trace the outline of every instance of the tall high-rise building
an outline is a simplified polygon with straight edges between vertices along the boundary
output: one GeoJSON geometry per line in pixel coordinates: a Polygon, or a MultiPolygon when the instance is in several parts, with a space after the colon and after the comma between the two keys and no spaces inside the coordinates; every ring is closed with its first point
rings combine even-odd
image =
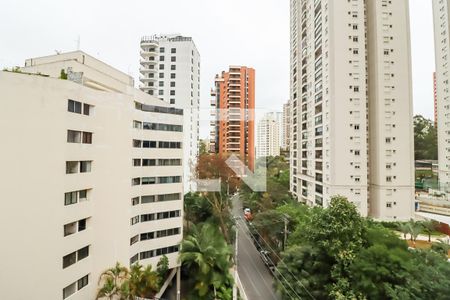
{"type": "Polygon", "coordinates": [[[440,0],[438,1],[433,1],[434,33],[435,39],[435,60],[436,64],[435,81],[435,94],[437,110],[437,115],[434,117],[437,118],[438,146],[438,156],[439,164],[438,171],[440,188],[450,192],[450,90],[450,76],[449,72],[450,54],[450,2],[447,0],[440,0]]]}
{"type": "Polygon", "coordinates": [[[437,128],[438,118],[438,110],[437,93],[437,83],[436,72],[433,72],[433,91],[434,109],[434,124],[435,128],[437,128]]]}
{"type": "Polygon", "coordinates": [[[283,127],[282,132],[283,135],[281,139],[281,147],[285,150],[289,150],[290,143],[291,129],[291,107],[292,103],[289,99],[288,102],[284,104],[283,105],[282,126],[283,127]]]}
{"type": "Polygon", "coordinates": [[[0,255],[5,258],[2,263],[2,280],[8,280],[2,287],[2,299],[95,299],[100,274],[118,262],[126,266],[138,261],[143,265],[156,265],[164,253],[168,256],[170,269],[178,267],[178,251],[183,229],[182,135],[183,111],[136,89],[132,78],[83,52],[77,51],[26,60],[22,73],[0,71],[0,93],[3,100],[0,115],[0,133],[3,139],[0,174],[3,197],[9,201],[0,201],[0,220],[13,226],[1,226],[2,245],[0,255]],[[23,282],[31,283],[27,288],[23,289],[23,282]],[[13,126],[23,121],[28,125],[13,126]],[[24,188],[24,175],[28,178],[24,188]]]}
{"type": "Polygon", "coordinates": [[[270,112],[265,114],[263,118],[258,122],[257,127],[257,139],[256,154],[256,158],[272,156],[280,156],[280,128],[282,128],[281,123],[281,113],[275,112],[270,112]]]}
{"type": "Polygon", "coordinates": [[[223,71],[221,75],[216,75],[215,82],[215,88],[211,91],[214,122],[212,120],[212,143],[214,152],[223,155],[236,154],[247,165],[250,170],[254,170],[255,156],[255,139],[254,124],[255,114],[254,110],[255,106],[255,70],[244,66],[230,66],[228,73],[223,71]]]}
{"type": "Polygon", "coordinates": [[[140,62],[141,66],[140,89],[148,94],[153,95],[176,107],[184,109],[184,137],[183,141],[184,147],[184,176],[185,180],[184,191],[185,193],[196,190],[195,179],[195,167],[197,163],[199,147],[199,116],[200,94],[200,54],[196,47],[192,38],[174,34],[172,35],[155,35],[142,37],[140,45],[140,51],[141,57],[140,62]]]}
{"type": "Polygon", "coordinates": [[[405,220],[412,217],[414,204],[414,174],[413,153],[411,67],[409,23],[409,0],[383,1],[365,0],[291,0],[291,97],[292,101],[291,180],[291,189],[300,201],[313,205],[328,206],[331,197],[335,195],[345,196],[356,205],[362,215],[387,220],[405,220]]]}

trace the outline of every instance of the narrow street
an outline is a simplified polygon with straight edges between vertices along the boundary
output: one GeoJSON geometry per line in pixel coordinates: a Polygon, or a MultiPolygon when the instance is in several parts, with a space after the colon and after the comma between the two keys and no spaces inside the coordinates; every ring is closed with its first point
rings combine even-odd
{"type": "Polygon", "coordinates": [[[251,300],[267,300],[280,299],[275,292],[273,285],[274,280],[269,270],[263,262],[258,252],[253,243],[248,231],[247,226],[243,218],[243,212],[242,201],[240,200],[238,194],[232,198],[233,204],[233,214],[236,218],[238,230],[238,273],[248,299],[251,300]]]}

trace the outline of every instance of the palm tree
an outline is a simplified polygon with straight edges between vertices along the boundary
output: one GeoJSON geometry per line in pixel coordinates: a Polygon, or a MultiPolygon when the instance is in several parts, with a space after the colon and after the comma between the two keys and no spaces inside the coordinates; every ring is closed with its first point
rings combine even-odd
{"type": "Polygon", "coordinates": [[[153,298],[155,294],[159,291],[161,281],[158,273],[152,270],[152,266],[148,264],[145,268],[138,263],[132,265],[130,270],[128,282],[129,286],[130,294],[132,298],[136,297],[149,298],[153,298]]]}
{"type": "Polygon", "coordinates": [[[427,220],[427,221],[422,222],[423,227],[423,231],[428,234],[428,242],[431,242],[431,235],[436,229],[436,222],[431,220],[427,220]]]}
{"type": "Polygon", "coordinates": [[[433,243],[431,249],[446,256],[447,258],[450,248],[450,240],[448,239],[446,240],[438,239],[437,242],[433,243]]]}
{"type": "Polygon", "coordinates": [[[125,288],[123,287],[124,283],[127,279],[129,272],[127,268],[122,266],[118,261],[115,266],[103,272],[100,276],[99,281],[99,285],[103,283],[97,294],[96,299],[103,298],[105,297],[109,299],[113,299],[115,295],[120,297],[120,291],[125,288]]]}
{"type": "Polygon", "coordinates": [[[411,236],[411,240],[413,241],[414,248],[416,245],[416,240],[418,236],[421,232],[423,228],[421,223],[415,221],[411,219],[408,224],[409,228],[409,232],[411,236]]]}
{"type": "Polygon", "coordinates": [[[401,233],[402,231],[403,236],[405,240],[407,239],[407,235],[410,231],[410,227],[409,224],[405,223],[401,223],[398,225],[398,229],[401,233]]]}
{"type": "Polygon", "coordinates": [[[194,289],[199,299],[207,299],[214,289],[222,287],[231,286],[232,280],[229,273],[229,269],[231,265],[231,250],[224,238],[220,233],[218,229],[211,224],[207,223],[192,227],[192,233],[185,238],[181,245],[181,249],[179,259],[183,267],[187,268],[190,274],[195,274],[195,279],[194,289]]]}

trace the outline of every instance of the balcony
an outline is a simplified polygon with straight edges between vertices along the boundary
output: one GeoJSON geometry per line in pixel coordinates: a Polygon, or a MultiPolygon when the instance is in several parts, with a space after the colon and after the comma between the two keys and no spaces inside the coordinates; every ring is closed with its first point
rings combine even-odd
{"type": "Polygon", "coordinates": [[[157,81],[157,79],[153,77],[154,78],[145,77],[141,77],[138,79],[142,82],[153,82],[157,81]]]}
{"type": "Polygon", "coordinates": [[[143,36],[140,43],[141,45],[141,47],[159,47],[159,43],[154,36],[143,36]]]}
{"type": "Polygon", "coordinates": [[[146,66],[152,65],[156,65],[158,62],[157,63],[156,59],[152,60],[142,60],[141,59],[140,64],[145,67],[146,66]]]}

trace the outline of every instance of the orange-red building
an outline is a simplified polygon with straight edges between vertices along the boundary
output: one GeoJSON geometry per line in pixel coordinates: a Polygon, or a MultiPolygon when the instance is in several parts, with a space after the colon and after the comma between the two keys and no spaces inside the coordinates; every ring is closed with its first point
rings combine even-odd
{"type": "Polygon", "coordinates": [[[211,135],[211,150],[221,155],[225,155],[236,154],[253,172],[255,161],[255,137],[254,124],[255,114],[254,110],[255,106],[255,70],[251,68],[240,66],[231,66],[228,72],[223,71],[221,75],[216,75],[215,82],[215,87],[211,94],[213,98],[212,105],[215,109],[214,114],[216,120],[212,122],[213,128],[211,135]]]}

